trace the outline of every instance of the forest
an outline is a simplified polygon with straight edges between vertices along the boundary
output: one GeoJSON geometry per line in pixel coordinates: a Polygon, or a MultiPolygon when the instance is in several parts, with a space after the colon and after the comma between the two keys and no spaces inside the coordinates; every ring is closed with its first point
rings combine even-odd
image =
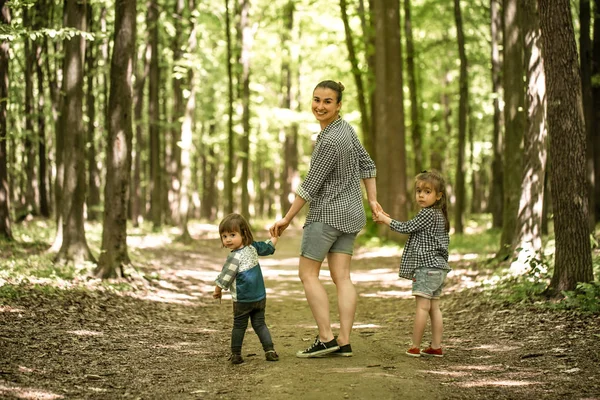
{"type": "MultiPolygon", "coordinates": [[[[396,0],[173,0],[0,0],[0,327],[0,343],[9,356],[0,361],[0,395],[19,398],[123,398],[127,395],[169,399],[169,390],[185,388],[180,398],[242,398],[244,394],[207,378],[206,388],[191,387],[183,371],[167,388],[126,386],[132,375],[119,370],[119,378],[87,370],[74,358],[42,379],[22,370],[33,363],[35,349],[19,355],[16,349],[30,346],[40,334],[34,326],[76,326],[76,314],[86,315],[94,333],[105,323],[100,308],[125,325],[144,318],[142,332],[152,332],[151,320],[174,314],[181,317],[180,343],[197,340],[208,348],[217,334],[188,331],[190,321],[227,326],[207,298],[223,256],[215,229],[221,219],[232,211],[246,216],[259,236],[288,210],[308,169],[315,140],[321,129],[311,110],[312,92],[318,82],[330,79],[345,84],[342,117],[352,125],[377,166],[378,201],[398,221],[415,216],[413,176],[424,170],[436,169],[446,177],[450,219],[452,286],[449,314],[461,317],[466,309],[503,318],[519,318],[513,307],[526,307],[522,313],[565,328],[564,335],[579,335],[581,326],[596,327],[600,301],[600,0],[396,0]],[[63,373],[74,369],[90,385],[76,389],[63,373]],[[199,305],[207,313],[183,307],[186,302],[199,305]],[[45,309],[52,321],[39,321],[45,309]],[[104,380],[121,381],[102,387],[104,380]]],[[[406,238],[370,221],[358,237],[358,252],[366,257],[364,276],[377,276],[378,264],[396,270],[406,238]]],[[[598,384],[586,388],[560,380],[594,378],[590,366],[600,359],[599,353],[590,349],[597,332],[575,345],[579,356],[548,355],[566,363],[546,397],[564,398],[566,388],[587,397],[600,395],[598,384]]],[[[450,397],[442,382],[433,398],[540,397],[535,385],[516,385],[508,395],[502,385],[481,385],[450,397]]],[[[364,296],[376,298],[385,312],[387,282],[367,279],[364,296]]],[[[381,398],[392,398],[394,384],[380,385],[377,380],[348,396],[354,399],[378,389],[381,398]]],[[[286,258],[278,259],[285,274],[264,277],[288,294],[286,258]]],[[[527,329],[528,321],[507,320],[501,331],[507,341],[518,328],[527,329]]],[[[544,352],[529,348],[511,361],[537,362],[544,352]]],[[[269,399],[298,398],[262,388],[250,393],[269,399]]],[[[369,360],[390,375],[389,361],[369,360]]],[[[101,346],[112,327],[101,336],[86,333],[101,346]]],[[[409,374],[412,367],[394,367],[396,375],[409,374]]],[[[246,383],[253,385],[264,378],[251,373],[246,383]]],[[[160,331],[152,340],[167,341],[168,331],[160,331]]],[[[485,318],[476,332],[495,326],[485,318]]],[[[146,372],[157,374],[158,365],[145,364],[146,372]]],[[[232,371],[212,370],[206,374],[216,377],[232,371]]],[[[97,360],[107,355],[89,353],[84,359],[97,360]]],[[[286,245],[280,254],[297,257],[286,245]]],[[[130,357],[147,357],[139,347],[130,357]]],[[[422,398],[417,387],[408,398],[422,398]]],[[[297,245],[297,234],[291,232],[289,242],[297,245]]],[[[285,376],[285,367],[270,382],[285,376]]],[[[50,341],[44,354],[52,354],[50,341]]]]}

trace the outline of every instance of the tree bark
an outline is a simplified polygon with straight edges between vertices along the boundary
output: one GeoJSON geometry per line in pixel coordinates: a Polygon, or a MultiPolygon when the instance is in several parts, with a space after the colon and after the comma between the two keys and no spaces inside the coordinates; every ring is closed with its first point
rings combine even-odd
{"type": "Polygon", "coordinates": [[[407,51],[407,75],[409,91],[411,112],[411,132],[414,174],[418,174],[423,168],[423,162],[422,137],[420,115],[420,104],[418,100],[418,91],[416,79],[415,64],[415,58],[416,56],[414,48],[412,28],[411,9],[411,0],[404,0],[404,27],[406,39],[407,51]]]}
{"type": "Polygon", "coordinates": [[[466,205],[465,174],[464,168],[467,124],[469,109],[468,69],[468,65],[465,48],[465,42],[460,5],[460,0],[454,0],[454,10],[457,33],[458,45],[458,51],[460,59],[459,93],[460,95],[459,104],[458,127],[458,138],[457,159],[455,185],[455,195],[456,201],[454,213],[455,213],[455,233],[463,233],[463,213],[466,205]]]}
{"type": "Polygon", "coordinates": [[[225,0],[225,13],[226,29],[227,53],[228,94],[228,154],[225,175],[226,206],[225,211],[228,214],[233,212],[234,206],[234,184],[233,180],[234,176],[234,142],[233,119],[234,102],[233,85],[232,45],[231,30],[231,22],[229,6],[229,0],[225,0]]]}
{"type": "MultiPolygon", "coordinates": [[[[9,81],[9,66],[10,62],[9,49],[9,40],[4,40],[0,42],[0,237],[9,240],[13,240],[11,219],[10,212],[10,196],[8,180],[8,167],[7,141],[7,112],[9,81]]],[[[6,4],[6,0],[0,0],[0,25],[9,25],[11,21],[11,17],[9,8],[6,4]]]]}
{"type": "MultiPolygon", "coordinates": [[[[97,124],[96,117],[96,96],[95,77],[98,73],[96,52],[98,47],[95,41],[91,42],[86,50],[86,57],[85,61],[86,65],[87,83],[86,103],[88,120],[87,125],[87,138],[86,149],[88,176],[88,194],[86,199],[87,211],[87,218],[92,221],[99,220],[101,204],[100,191],[100,175],[96,160],[97,155],[96,148],[96,128],[97,124]]],[[[94,20],[93,6],[88,4],[87,16],[88,30],[93,33],[94,20]]]]}
{"type": "Polygon", "coordinates": [[[503,221],[500,248],[497,254],[498,259],[505,260],[509,255],[515,234],[521,188],[520,181],[514,177],[521,177],[523,169],[522,148],[523,136],[525,129],[525,121],[524,103],[525,93],[523,77],[525,71],[523,57],[523,42],[521,28],[520,13],[517,0],[504,0],[504,83],[505,105],[504,110],[505,122],[504,161],[504,175],[503,188],[504,192],[503,205],[503,221]]]}
{"type": "MultiPolygon", "coordinates": [[[[379,201],[385,211],[396,219],[405,221],[408,217],[407,210],[407,185],[406,168],[405,125],[403,103],[402,55],[399,16],[399,3],[380,0],[373,1],[376,37],[375,64],[375,105],[377,118],[373,119],[377,133],[376,148],[376,163],[378,167],[377,185],[379,201]]],[[[386,237],[397,240],[401,236],[391,233],[390,229],[382,229],[381,234],[386,237]]]]}
{"type": "Polygon", "coordinates": [[[150,205],[150,215],[154,230],[161,228],[162,223],[162,193],[163,189],[162,180],[161,153],[161,142],[159,125],[160,117],[159,89],[160,81],[159,58],[159,37],[158,26],[159,6],[157,0],[151,0],[149,5],[148,20],[149,38],[151,49],[149,76],[149,103],[148,107],[149,119],[150,155],[150,184],[151,188],[150,205]]]}
{"type": "MultiPolygon", "coordinates": [[[[344,24],[346,46],[348,50],[349,60],[352,67],[351,71],[357,88],[357,97],[359,108],[361,115],[361,130],[365,148],[368,152],[372,150],[372,144],[369,139],[370,137],[370,118],[367,105],[365,89],[363,85],[362,77],[357,58],[352,33],[349,22],[347,10],[347,4],[346,0],[340,0],[340,5],[342,20],[344,24]]],[[[281,207],[286,210],[290,207],[281,207]]]]}
{"type": "Polygon", "coordinates": [[[493,136],[492,140],[493,156],[491,170],[491,191],[489,203],[489,210],[492,215],[492,227],[497,228],[502,228],[503,210],[503,150],[503,137],[502,133],[503,123],[503,115],[500,109],[500,99],[502,95],[502,81],[501,77],[502,65],[501,54],[499,48],[502,41],[502,15],[499,9],[501,5],[501,0],[490,0],[491,26],[491,39],[492,89],[494,113],[493,122],[493,136]]]}
{"type": "MultiPolygon", "coordinates": [[[[587,141],[586,148],[586,177],[588,188],[588,207],[589,225],[592,232],[595,228],[596,215],[595,217],[596,200],[594,191],[595,183],[594,166],[593,123],[593,113],[592,82],[591,70],[592,56],[592,45],[590,35],[590,0],[580,0],[580,11],[579,16],[580,22],[579,43],[580,65],[582,88],[582,97],[585,128],[587,141]]],[[[600,28],[596,25],[596,30],[600,28]]]]}
{"type": "Polygon", "coordinates": [[[596,200],[596,207],[595,211],[596,223],[600,221],[600,0],[594,0],[594,28],[593,39],[592,62],[592,77],[593,81],[592,90],[593,103],[592,130],[591,134],[592,138],[593,153],[594,159],[594,197],[596,200]]]}
{"type": "MultiPolygon", "coordinates": [[[[79,265],[87,261],[95,261],[87,244],[84,225],[84,207],[86,192],[85,146],[85,136],[83,128],[83,65],[85,54],[85,41],[79,34],[70,39],[65,39],[65,48],[63,89],[64,97],[62,112],[64,122],[61,126],[64,131],[64,183],[62,201],[63,227],[63,240],[55,260],[60,263],[72,263],[79,265]]],[[[66,26],[85,32],[86,12],[86,1],[67,0],[66,7],[66,26]]]]}
{"type": "Polygon", "coordinates": [[[527,130],[524,137],[523,171],[521,181],[521,194],[519,204],[515,234],[512,247],[511,254],[519,253],[519,261],[529,263],[532,259],[541,260],[542,256],[542,234],[541,230],[547,149],[546,112],[546,96],[545,77],[543,67],[544,63],[541,54],[541,44],[539,24],[539,15],[536,4],[536,0],[521,0],[520,5],[522,14],[529,17],[523,20],[523,29],[525,44],[525,60],[527,64],[527,73],[526,77],[527,87],[526,103],[527,111],[527,130]]]}
{"type": "Polygon", "coordinates": [[[239,0],[240,13],[239,28],[241,35],[241,48],[239,62],[241,69],[241,73],[240,77],[241,81],[242,123],[242,134],[240,150],[241,166],[242,171],[241,176],[241,206],[240,210],[243,215],[249,216],[249,189],[248,189],[250,173],[250,89],[250,77],[252,48],[252,44],[255,27],[251,25],[250,18],[250,0],[239,0]]]}
{"type": "Polygon", "coordinates": [[[539,0],[542,45],[548,94],[548,127],[550,147],[550,155],[552,159],[551,178],[554,213],[554,228],[556,240],[555,267],[549,290],[556,293],[575,289],[578,282],[591,282],[593,278],[588,219],[588,202],[586,178],[586,138],[582,106],[581,81],[579,71],[577,50],[569,0],[539,0]]]}
{"type": "Polygon", "coordinates": [[[104,194],[105,202],[103,224],[102,247],[98,265],[95,271],[96,276],[103,278],[124,277],[124,266],[130,263],[127,248],[127,211],[132,159],[132,140],[133,136],[132,119],[133,88],[131,78],[134,72],[135,41],[136,35],[136,2],[128,0],[118,0],[115,4],[115,27],[110,74],[110,92],[108,113],[109,117],[106,165],[107,170],[105,190],[104,194]]]}

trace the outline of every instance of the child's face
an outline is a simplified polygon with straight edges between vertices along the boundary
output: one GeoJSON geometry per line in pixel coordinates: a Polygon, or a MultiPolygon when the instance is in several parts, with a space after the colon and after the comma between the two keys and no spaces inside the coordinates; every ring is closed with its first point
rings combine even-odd
{"type": "Polygon", "coordinates": [[[235,250],[239,249],[243,247],[243,238],[240,232],[221,232],[221,239],[224,246],[225,247],[231,250],[235,250]]]}
{"type": "Polygon", "coordinates": [[[423,181],[418,181],[416,184],[416,190],[415,197],[417,202],[421,208],[431,207],[442,197],[442,193],[436,191],[431,183],[423,181]]]}

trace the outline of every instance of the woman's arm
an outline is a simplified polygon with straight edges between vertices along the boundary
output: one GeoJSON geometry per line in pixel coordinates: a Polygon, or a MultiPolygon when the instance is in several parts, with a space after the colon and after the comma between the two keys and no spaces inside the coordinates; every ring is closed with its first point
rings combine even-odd
{"type": "Polygon", "coordinates": [[[300,195],[296,195],[295,199],[287,213],[283,218],[278,221],[269,229],[270,235],[278,238],[289,225],[293,219],[303,207],[307,203],[300,195]]]}

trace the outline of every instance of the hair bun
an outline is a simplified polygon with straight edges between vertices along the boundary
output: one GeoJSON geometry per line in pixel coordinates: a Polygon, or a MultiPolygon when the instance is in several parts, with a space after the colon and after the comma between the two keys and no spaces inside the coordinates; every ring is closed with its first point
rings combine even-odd
{"type": "Polygon", "coordinates": [[[344,91],[345,90],[345,86],[340,82],[338,80],[337,84],[338,83],[340,91],[344,91]]]}

